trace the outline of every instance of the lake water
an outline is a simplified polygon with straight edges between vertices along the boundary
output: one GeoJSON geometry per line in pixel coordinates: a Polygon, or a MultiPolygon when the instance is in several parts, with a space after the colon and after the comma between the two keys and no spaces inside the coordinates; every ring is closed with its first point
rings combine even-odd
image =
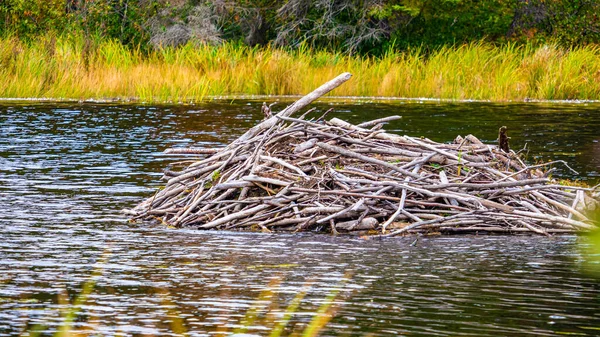
{"type": "MultiPolygon", "coordinates": [[[[330,294],[339,289],[334,305],[337,311],[322,334],[329,336],[513,336],[600,335],[600,281],[587,272],[579,246],[582,240],[574,236],[542,237],[487,236],[396,238],[381,241],[322,235],[272,235],[252,233],[186,231],[129,223],[119,210],[132,207],[158,187],[162,169],[182,157],[164,156],[162,150],[175,146],[217,147],[234,139],[261,119],[259,101],[233,101],[180,106],[146,106],[79,103],[22,103],[0,102],[0,336],[15,336],[43,322],[45,334],[51,334],[61,322],[60,309],[67,307],[60,293],[75,299],[88,279],[96,282],[77,320],[76,329],[95,329],[101,335],[176,335],[177,327],[184,327],[192,337],[231,334],[254,308],[264,305],[270,316],[248,325],[248,333],[268,335],[264,321],[279,321],[291,300],[311,281],[312,285],[287,327],[300,332],[330,294]],[[267,303],[256,300],[269,288],[275,293],[267,303]],[[98,268],[97,261],[107,260],[98,268]]],[[[406,102],[326,101],[315,105],[319,112],[334,107],[336,116],[355,122],[396,114],[404,117],[386,127],[389,131],[450,142],[457,135],[473,134],[487,142],[493,142],[501,125],[508,126],[513,149],[528,145],[530,162],[564,159],[587,183],[597,183],[600,178],[600,104],[511,104],[406,102]]],[[[575,178],[566,170],[557,170],[558,177],[575,178]]]]}

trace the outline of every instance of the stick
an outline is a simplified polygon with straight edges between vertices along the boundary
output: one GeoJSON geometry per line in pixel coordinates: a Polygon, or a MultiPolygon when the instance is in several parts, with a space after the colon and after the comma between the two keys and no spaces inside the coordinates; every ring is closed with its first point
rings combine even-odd
{"type": "Polygon", "coordinates": [[[373,120],[371,121],[361,123],[356,126],[359,127],[364,128],[368,127],[373,126],[377,124],[386,122],[391,121],[398,120],[402,118],[401,116],[393,115],[395,116],[391,116],[373,120]]]}
{"type": "Polygon", "coordinates": [[[328,151],[337,153],[341,154],[345,156],[355,158],[367,162],[379,165],[391,169],[400,173],[405,176],[409,176],[415,178],[422,178],[418,175],[389,163],[373,158],[362,155],[352,151],[346,150],[342,148],[324,143],[319,142],[316,145],[328,151]]]}
{"type": "MultiPolygon", "coordinates": [[[[325,95],[345,82],[349,80],[352,76],[350,73],[343,73],[331,80],[295,102],[291,105],[287,107],[277,115],[284,117],[290,116],[303,108],[317,99],[325,95]]],[[[278,120],[277,116],[273,116],[257,125],[249,130],[232,143],[229,147],[230,148],[248,140],[252,138],[261,132],[275,125],[278,120]]]]}

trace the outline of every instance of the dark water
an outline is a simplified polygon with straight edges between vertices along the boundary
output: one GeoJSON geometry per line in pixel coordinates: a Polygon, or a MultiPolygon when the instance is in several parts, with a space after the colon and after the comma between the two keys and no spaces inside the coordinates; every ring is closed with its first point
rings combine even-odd
{"type": "MultiPolygon", "coordinates": [[[[118,106],[103,104],[32,104],[0,103],[0,336],[16,335],[43,322],[49,334],[61,322],[59,293],[75,298],[86,281],[95,279],[95,285],[78,318],[77,329],[94,328],[101,335],[175,335],[178,320],[194,337],[234,331],[265,289],[271,288],[275,294],[269,305],[273,320],[280,319],[288,303],[309,281],[314,282],[289,325],[300,331],[334,289],[342,289],[334,304],[338,309],[323,335],[482,336],[600,336],[600,281],[586,274],[576,236],[549,238],[488,236],[401,238],[379,241],[320,235],[276,235],[184,231],[128,224],[118,210],[130,207],[157,188],[162,169],[177,158],[161,155],[163,149],[174,146],[222,146],[259,120],[259,103],[234,101],[190,106],[118,106]],[[91,277],[96,261],[106,258],[97,278],[91,277]]],[[[562,159],[578,171],[580,178],[594,184],[600,178],[600,105],[526,105],[403,103],[353,103],[318,104],[320,111],[333,106],[339,116],[354,122],[396,113],[404,118],[386,128],[404,134],[427,137],[440,141],[450,141],[458,134],[472,133],[487,141],[493,141],[500,125],[508,125],[514,148],[529,143],[531,161],[562,159]]],[[[262,319],[252,324],[249,332],[268,336],[262,319]]]]}

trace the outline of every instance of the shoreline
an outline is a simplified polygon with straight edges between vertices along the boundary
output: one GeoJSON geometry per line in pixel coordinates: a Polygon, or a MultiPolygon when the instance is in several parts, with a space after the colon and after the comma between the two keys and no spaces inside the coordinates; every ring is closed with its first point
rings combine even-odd
{"type": "MultiPolygon", "coordinates": [[[[251,101],[256,100],[293,101],[304,96],[302,95],[243,95],[226,95],[210,96],[206,97],[201,100],[177,101],[163,101],[157,100],[145,101],[140,98],[88,98],[84,99],[64,98],[42,97],[38,98],[34,97],[17,98],[11,97],[0,97],[0,103],[32,103],[36,102],[51,103],[79,103],[84,104],[88,103],[105,104],[109,104],[113,103],[126,105],[128,104],[151,105],[198,105],[213,101],[225,101],[240,100],[251,101]]],[[[600,99],[596,100],[547,100],[539,99],[509,100],[505,101],[501,100],[456,99],[419,97],[420,98],[404,97],[366,96],[326,96],[320,98],[320,101],[328,101],[356,103],[385,103],[389,102],[396,103],[461,103],[465,104],[472,103],[511,104],[558,104],[573,105],[600,104],[600,99]]]]}

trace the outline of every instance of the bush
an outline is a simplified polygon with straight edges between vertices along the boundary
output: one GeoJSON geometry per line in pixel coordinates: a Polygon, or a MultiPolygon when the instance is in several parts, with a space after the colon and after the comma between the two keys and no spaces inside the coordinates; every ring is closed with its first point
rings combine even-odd
{"type": "Polygon", "coordinates": [[[118,40],[124,45],[145,48],[151,46],[179,46],[191,40],[213,44],[223,40],[244,43],[251,46],[268,44],[289,48],[311,47],[353,53],[382,55],[392,47],[403,49],[418,45],[426,50],[444,46],[484,40],[494,43],[513,41],[532,43],[556,42],[565,46],[600,43],[600,0],[570,0],[558,1],[536,0],[313,0],[289,0],[285,1],[263,0],[1,0],[0,5],[0,35],[14,35],[20,39],[29,39],[52,32],[59,34],[80,34],[118,40]]]}
{"type": "Polygon", "coordinates": [[[0,19],[2,23],[0,29],[5,34],[10,33],[15,35],[20,38],[29,38],[36,35],[45,34],[49,31],[60,31],[65,29],[69,22],[69,18],[66,12],[65,4],[65,0],[4,0],[0,6],[0,19]]]}
{"type": "Polygon", "coordinates": [[[143,45],[150,39],[145,26],[146,18],[154,16],[159,4],[157,1],[109,0],[91,0],[85,1],[75,0],[5,0],[0,6],[0,17],[3,23],[0,27],[0,34],[5,35],[15,35],[22,39],[29,39],[52,32],[58,34],[75,34],[96,35],[111,39],[116,39],[125,45],[143,45]]]}

